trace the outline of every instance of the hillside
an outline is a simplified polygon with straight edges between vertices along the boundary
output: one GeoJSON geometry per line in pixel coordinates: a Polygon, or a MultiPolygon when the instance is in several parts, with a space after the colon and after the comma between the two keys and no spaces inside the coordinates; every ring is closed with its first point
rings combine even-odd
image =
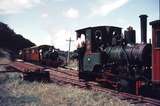
{"type": "Polygon", "coordinates": [[[7,49],[12,50],[10,51],[18,52],[18,50],[28,47],[34,46],[35,44],[29,40],[23,37],[22,35],[18,34],[15,33],[14,30],[11,29],[7,24],[0,22],[0,48],[7,49]]]}

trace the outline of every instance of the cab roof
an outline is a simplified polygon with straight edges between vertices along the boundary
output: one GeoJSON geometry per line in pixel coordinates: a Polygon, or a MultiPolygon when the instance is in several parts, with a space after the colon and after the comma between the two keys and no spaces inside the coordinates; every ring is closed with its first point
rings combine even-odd
{"type": "Polygon", "coordinates": [[[76,30],[76,32],[83,31],[88,29],[92,29],[103,28],[114,28],[115,30],[115,28],[119,29],[123,29],[121,27],[111,26],[96,26],[94,27],[88,27],[76,30]]]}

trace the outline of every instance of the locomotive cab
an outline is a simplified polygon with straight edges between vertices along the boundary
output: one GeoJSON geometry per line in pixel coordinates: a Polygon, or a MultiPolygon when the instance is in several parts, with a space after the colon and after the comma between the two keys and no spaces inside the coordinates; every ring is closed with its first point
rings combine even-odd
{"type": "Polygon", "coordinates": [[[99,26],[95,27],[90,27],[82,29],[76,31],[77,35],[77,39],[80,39],[82,36],[83,34],[85,37],[85,42],[79,42],[85,44],[79,44],[78,48],[77,48],[79,52],[79,67],[80,73],[86,73],[90,75],[92,74],[90,73],[97,73],[101,72],[103,68],[103,64],[104,64],[106,60],[105,59],[107,58],[104,58],[104,49],[109,46],[112,45],[117,45],[119,44],[121,39],[122,39],[121,34],[121,28],[117,27],[109,26],[99,26]]]}

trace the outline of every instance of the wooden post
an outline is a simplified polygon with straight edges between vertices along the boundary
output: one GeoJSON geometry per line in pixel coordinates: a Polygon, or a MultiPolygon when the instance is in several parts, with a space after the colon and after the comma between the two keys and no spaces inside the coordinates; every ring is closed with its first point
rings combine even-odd
{"type": "Polygon", "coordinates": [[[70,36],[69,40],[65,40],[69,42],[69,46],[67,59],[67,66],[69,64],[70,60],[70,54],[71,42],[75,41],[71,39],[71,38],[70,36]]]}

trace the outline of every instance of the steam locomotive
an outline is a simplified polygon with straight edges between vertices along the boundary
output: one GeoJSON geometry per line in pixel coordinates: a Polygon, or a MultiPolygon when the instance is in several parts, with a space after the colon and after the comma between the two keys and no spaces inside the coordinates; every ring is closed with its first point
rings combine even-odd
{"type": "Polygon", "coordinates": [[[64,64],[64,62],[59,56],[59,52],[58,54],[57,48],[56,50],[53,46],[47,45],[43,45],[39,46],[35,46],[30,48],[26,48],[21,51],[20,53],[20,57],[25,61],[33,62],[37,63],[51,66],[56,68],[57,67],[64,64]]]}
{"type": "MultiPolygon", "coordinates": [[[[120,90],[120,91],[131,92],[138,95],[141,94],[149,96],[153,96],[154,94],[154,97],[160,98],[160,67],[160,62],[159,57],[157,57],[156,64],[158,68],[158,69],[153,70],[151,69],[155,67],[154,66],[153,62],[151,60],[155,61],[153,58],[155,54],[156,53],[152,53],[153,49],[151,43],[147,43],[147,37],[146,33],[147,29],[147,15],[142,15],[140,16],[141,28],[141,43],[136,43],[135,40],[136,36],[135,35],[135,30],[131,27],[128,28],[124,33],[124,35],[122,35],[122,28],[113,26],[103,26],[89,27],[77,30],[76,31],[77,35],[77,39],[81,39],[82,35],[83,36],[85,37],[85,41],[81,42],[81,43],[78,47],[78,52],[79,56],[78,61],[79,59],[79,75],[80,79],[91,80],[95,80],[104,84],[104,83],[109,87],[120,90]],[[159,74],[159,75],[155,75],[155,73],[159,74]],[[145,93],[149,91],[151,93],[145,93]]],[[[154,26],[156,25],[157,26],[152,28],[154,29],[158,29],[159,33],[160,31],[160,23],[158,20],[156,24],[154,22],[149,24],[154,26]]],[[[153,45],[155,41],[155,37],[153,37],[153,45]]],[[[156,38],[157,39],[160,37],[156,38]]]]}

